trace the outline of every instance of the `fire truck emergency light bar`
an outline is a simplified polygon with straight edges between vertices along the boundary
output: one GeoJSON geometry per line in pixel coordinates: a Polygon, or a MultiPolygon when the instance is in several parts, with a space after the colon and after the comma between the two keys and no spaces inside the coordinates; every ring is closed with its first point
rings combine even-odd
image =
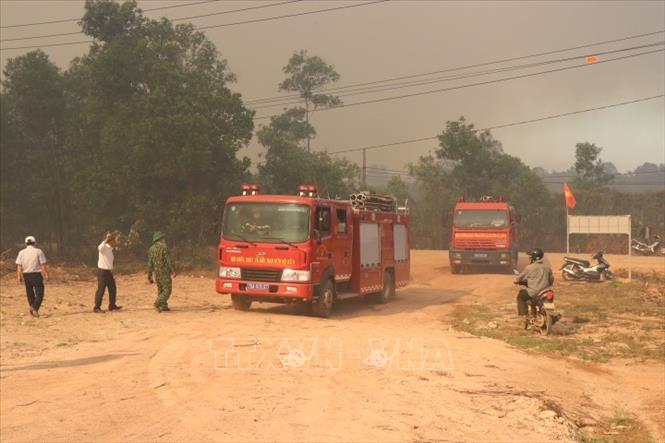
{"type": "Polygon", "coordinates": [[[305,197],[317,197],[318,191],[317,193],[317,189],[315,185],[299,185],[297,189],[298,191],[298,196],[305,197]]]}
{"type": "Polygon", "coordinates": [[[256,195],[260,193],[260,186],[257,184],[249,184],[246,183],[242,184],[242,194],[243,196],[250,195],[256,195]]]}

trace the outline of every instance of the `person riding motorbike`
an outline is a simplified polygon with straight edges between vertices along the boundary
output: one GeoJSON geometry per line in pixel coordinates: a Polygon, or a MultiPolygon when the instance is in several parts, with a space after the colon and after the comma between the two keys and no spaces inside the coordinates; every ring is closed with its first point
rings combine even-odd
{"type": "Polygon", "coordinates": [[[515,278],[515,283],[519,284],[526,281],[526,288],[520,290],[517,296],[517,309],[518,315],[524,317],[525,323],[528,323],[529,315],[527,301],[534,301],[545,291],[551,289],[554,282],[554,277],[551,268],[543,262],[544,252],[539,248],[534,248],[527,253],[530,259],[530,264],[515,278]]]}

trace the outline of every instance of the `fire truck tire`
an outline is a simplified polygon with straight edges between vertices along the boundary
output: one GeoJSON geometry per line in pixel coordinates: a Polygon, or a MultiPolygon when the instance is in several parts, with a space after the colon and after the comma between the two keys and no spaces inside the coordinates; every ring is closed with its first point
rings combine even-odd
{"type": "Polygon", "coordinates": [[[395,297],[396,293],[394,276],[392,271],[386,271],[384,274],[383,290],[381,294],[382,303],[387,303],[388,299],[395,297]],[[387,300],[384,302],[383,299],[387,300]]]}
{"type": "Polygon", "coordinates": [[[395,296],[395,288],[394,279],[393,275],[391,271],[387,271],[384,273],[383,284],[383,288],[381,292],[374,294],[373,298],[375,302],[382,304],[386,304],[391,298],[395,296]]]}
{"type": "Polygon", "coordinates": [[[318,317],[327,318],[331,315],[333,306],[334,296],[334,287],[332,282],[329,278],[322,281],[317,290],[318,296],[316,300],[312,301],[311,310],[312,314],[318,317]]]}
{"type": "Polygon", "coordinates": [[[252,302],[250,298],[244,295],[238,294],[231,294],[232,302],[232,307],[236,310],[246,311],[250,309],[252,302]]]}
{"type": "Polygon", "coordinates": [[[459,265],[451,265],[450,269],[452,274],[459,274],[461,271],[461,266],[459,265]]]}

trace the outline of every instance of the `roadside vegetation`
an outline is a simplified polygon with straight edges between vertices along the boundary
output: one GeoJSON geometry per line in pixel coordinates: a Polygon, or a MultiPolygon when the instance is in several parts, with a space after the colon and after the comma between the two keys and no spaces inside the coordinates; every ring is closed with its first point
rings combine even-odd
{"type": "Polygon", "coordinates": [[[634,415],[622,410],[617,410],[613,416],[607,417],[598,423],[591,429],[579,434],[578,439],[580,443],[647,443],[656,442],[649,433],[645,425],[640,421],[634,415]]]}
{"type": "Polygon", "coordinates": [[[516,315],[514,303],[466,305],[459,306],[454,313],[454,327],[472,334],[501,340],[524,349],[594,362],[607,362],[613,359],[625,359],[637,361],[665,359],[665,275],[654,273],[633,275],[632,282],[620,280],[607,283],[561,282],[555,286],[557,309],[564,317],[555,325],[551,336],[541,336],[536,332],[523,330],[520,321],[516,315]]]}
{"type": "MultiPolygon", "coordinates": [[[[525,331],[515,313],[514,300],[507,303],[460,305],[454,312],[454,328],[476,335],[500,340],[527,351],[559,356],[594,363],[607,363],[617,358],[630,364],[665,359],[665,275],[657,272],[643,273],[633,272],[633,281],[621,280],[604,283],[570,282],[559,282],[555,287],[557,309],[564,317],[555,325],[551,336],[542,336],[533,331],[525,331]]],[[[645,425],[632,413],[618,409],[613,415],[604,418],[588,426],[582,426],[577,435],[581,443],[640,443],[654,441],[645,425]]],[[[625,270],[618,270],[617,275],[627,277],[625,270]]]]}
{"type": "MultiPolygon", "coordinates": [[[[50,259],[88,264],[94,260],[93,248],[108,230],[117,230],[123,254],[142,260],[154,230],[167,232],[175,256],[196,265],[206,261],[207,248],[217,243],[225,198],[238,193],[241,182],[259,182],[266,193],[292,193],[300,183],[316,183],[322,195],[343,198],[360,188],[368,188],[356,163],[317,144],[314,112],[343,105],[341,98],[329,93],[343,75],[320,56],[296,49],[283,66],[284,79],[274,88],[290,99],[282,111],[273,99],[248,100],[234,90],[236,77],[220,49],[191,25],[146,17],[135,1],[86,0],[81,31],[94,42],[63,71],[40,49],[7,60],[0,85],[0,193],[0,251],[14,257],[26,233],[34,234],[50,259]],[[262,147],[260,158],[252,162],[241,150],[254,138],[262,147]],[[30,199],[24,197],[24,189],[31,189],[30,199]]],[[[422,249],[444,249],[449,243],[453,204],[461,194],[473,199],[486,195],[504,196],[520,213],[520,243],[527,248],[537,245],[547,250],[561,250],[565,244],[565,211],[562,194],[547,191],[547,170],[530,167],[507,153],[495,136],[462,117],[443,123],[432,151],[404,166],[413,183],[401,180],[399,170],[386,185],[373,190],[409,200],[412,209],[411,246],[422,249]]],[[[608,189],[618,171],[601,160],[602,147],[587,141],[577,143],[574,163],[568,171],[578,204],[575,210],[587,215],[631,214],[635,237],[646,223],[657,233],[665,232],[665,191],[623,194],[608,189]]],[[[625,239],[598,240],[572,237],[571,246],[577,250],[625,251],[625,239]]],[[[645,163],[634,173],[660,173],[665,166],[645,163]]]]}

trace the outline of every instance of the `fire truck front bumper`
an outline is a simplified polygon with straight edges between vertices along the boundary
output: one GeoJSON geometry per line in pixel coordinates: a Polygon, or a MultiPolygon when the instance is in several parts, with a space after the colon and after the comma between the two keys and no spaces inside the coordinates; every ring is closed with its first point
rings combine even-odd
{"type": "Polygon", "coordinates": [[[448,252],[451,265],[475,265],[498,266],[507,266],[511,264],[512,250],[452,250],[448,252]]]}
{"type": "Polygon", "coordinates": [[[232,279],[216,278],[216,291],[221,294],[241,294],[249,296],[253,299],[259,301],[281,302],[285,303],[310,300],[314,292],[312,283],[271,282],[261,282],[232,279]]]}

